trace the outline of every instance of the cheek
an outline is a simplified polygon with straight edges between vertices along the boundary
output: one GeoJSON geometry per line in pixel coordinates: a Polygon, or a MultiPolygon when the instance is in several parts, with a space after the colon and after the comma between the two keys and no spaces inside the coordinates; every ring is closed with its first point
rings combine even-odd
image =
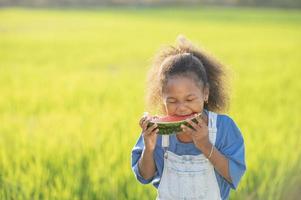
{"type": "Polygon", "coordinates": [[[190,105],[190,109],[194,111],[192,112],[202,112],[204,107],[204,102],[201,100],[196,101],[198,102],[194,102],[194,103],[190,105]]]}
{"type": "Polygon", "coordinates": [[[192,109],[196,112],[201,112],[203,110],[203,106],[204,106],[202,102],[199,103],[195,105],[194,105],[192,109]]]}
{"type": "Polygon", "coordinates": [[[166,114],[171,115],[175,113],[176,111],[176,106],[174,105],[165,105],[165,108],[166,114]]]}

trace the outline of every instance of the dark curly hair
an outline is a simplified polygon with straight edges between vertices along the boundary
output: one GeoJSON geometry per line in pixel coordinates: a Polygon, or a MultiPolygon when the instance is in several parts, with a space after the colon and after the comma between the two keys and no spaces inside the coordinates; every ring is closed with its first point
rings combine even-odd
{"type": "Polygon", "coordinates": [[[183,36],[178,36],[176,46],[168,46],[160,50],[154,59],[153,65],[148,74],[147,83],[147,93],[146,100],[148,108],[158,113],[164,114],[164,105],[162,101],[162,92],[168,79],[173,76],[184,76],[189,77],[196,81],[198,84],[209,87],[209,97],[208,102],[204,104],[205,109],[216,112],[224,112],[228,107],[229,100],[228,89],[229,87],[225,84],[227,79],[226,68],[211,55],[203,50],[198,48],[189,41],[183,36]]]}

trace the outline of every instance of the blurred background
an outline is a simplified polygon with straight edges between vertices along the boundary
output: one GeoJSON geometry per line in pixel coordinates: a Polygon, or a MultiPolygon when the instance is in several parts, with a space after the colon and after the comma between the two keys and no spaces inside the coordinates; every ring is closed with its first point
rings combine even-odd
{"type": "Polygon", "coordinates": [[[32,6],[36,7],[45,6],[60,6],[58,7],[65,6],[112,6],[121,5],[146,6],[150,6],[175,5],[206,5],[229,6],[248,6],[265,7],[269,7],[292,8],[301,7],[301,0],[0,0],[0,6],[32,6]]]}
{"type": "Polygon", "coordinates": [[[145,78],[154,54],[164,45],[175,44],[176,36],[183,34],[197,45],[209,51],[228,67],[231,79],[231,104],[228,113],[240,127],[245,140],[246,150],[247,171],[236,192],[231,192],[231,199],[256,200],[299,199],[301,184],[301,131],[299,114],[301,110],[300,96],[301,92],[300,72],[301,54],[301,0],[223,0],[191,0],[187,1],[173,0],[111,0],[0,0],[0,199],[130,199],[155,199],[156,191],[151,185],[141,185],[135,179],[131,169],[131,151],[140,134],[138,122],[145,109],[145,78]]]}

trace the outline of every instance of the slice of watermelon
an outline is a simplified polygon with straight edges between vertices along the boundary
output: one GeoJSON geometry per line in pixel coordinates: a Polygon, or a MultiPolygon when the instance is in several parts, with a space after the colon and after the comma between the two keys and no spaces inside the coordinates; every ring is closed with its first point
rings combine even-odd
{"type": "Polygon", "coordinates": [[[197,114],[197,116],[200,116],[201,114],[202,113],[194,113],[190,115],[180,116],[169,116],[155,117],[149,122],[148,127],[154,125],[152,124],[156,123],[159,129],[159,130],[158,134],[163,135],[167,135],[176,134],[182,131],[181,126],[183,124],[191,128],[192,128],[186,121],[187,119],[191,119],[193,122],[197,123],[196,116],[195,114],[197,114]]]}

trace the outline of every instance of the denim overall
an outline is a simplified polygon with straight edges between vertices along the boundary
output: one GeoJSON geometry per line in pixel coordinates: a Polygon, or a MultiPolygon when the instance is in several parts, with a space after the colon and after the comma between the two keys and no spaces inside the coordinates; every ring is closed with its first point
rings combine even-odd
{"type": "MultiPolygon", "coordinates": [[[[162,136],[162,147],[165,149],[163,173],[161,179],[158,189],[157,200],[221,200],[220,192],[213,166],[207,158],[203,154],[197,155],[184,155],[180,156],[168,150],[169,142],[169,135],[165,136],[162,136]]],[[[212,144],[215,144],[217,130],[216,125],[217,114],[209,111],[208,117],[208,121],[209,139],[212,144]]]]}

